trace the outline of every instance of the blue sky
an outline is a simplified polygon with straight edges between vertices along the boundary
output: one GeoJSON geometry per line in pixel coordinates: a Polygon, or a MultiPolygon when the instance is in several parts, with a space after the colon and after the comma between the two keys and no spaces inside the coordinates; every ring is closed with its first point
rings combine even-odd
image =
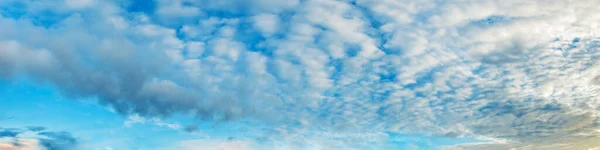
{"type": "Polygon", "coordinates": [[[600,102],[596,97],[600,91],[599,70],[600,43],[598,31],[600,19],[597,6],[600,2],[592,0],[567,1],[473,0],[449,1],[423,0],[219,0],[5,0],[0,2],[0,127],[0,149],[55,150],[88,149],[92,150],[135,149],[150,150],[291,149],[478,149],[485,147],[492,149],[525,148],[595,148],[600,146],[592,142],[600,136],[600,102]]]}

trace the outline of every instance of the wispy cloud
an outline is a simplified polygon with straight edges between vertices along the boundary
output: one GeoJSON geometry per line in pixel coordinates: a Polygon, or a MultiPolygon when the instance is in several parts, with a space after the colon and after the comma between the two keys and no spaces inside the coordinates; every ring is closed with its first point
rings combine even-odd
{"type": "Polygon", "coordinates": [[[124,121],[124,126],[128,127],[132,127],[135,124],[143,124],[150,123],[156,125],[156,126],[165,127],[172,129],[178,130],[182,128],[181,127],[179,124],[175,123],[167,123],[158,118],[144,118],[138,115],[130,115],[128,119],[124,121]]]}

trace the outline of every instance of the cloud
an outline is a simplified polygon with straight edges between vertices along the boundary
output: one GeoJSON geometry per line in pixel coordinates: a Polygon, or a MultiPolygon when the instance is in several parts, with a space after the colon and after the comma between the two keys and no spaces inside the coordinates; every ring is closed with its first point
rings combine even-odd
{"type": "Polygon", "coordinates": [[[124,122],[124,124],[126,127],[130,127],[134,125],[135,124],[140,124],[151,123],[157,126],[164,127],[177,130],[181,129],[181,127],[179,124],[173,123],[166,123],[161,120],[162,119],[156,118],[144,118],[138,115],[130,115],[128,119],[124,122]]]}
{"type": "Polygon", "coordinates": [[[65,0],[66,5],[70,7],[78,9],[83,8],[89,7],[93,6],[96,2],[95,0],[65,0]]]}
{"type": "Polygon", "coordinates": [[[271,14],[261,14],[253,17],[254,22],[254,26],[266,36],[269,36],[275,34],[278,30],[280,22],[278,16],[271,14]]]}
{"type": "Polygon", "coordinates": [[[0,128],[1,129],[0,132],[0,138],[7,137],[15,137],[21,133],[22,132],[18,129],[8,128],[9,129],[0,128]]]}
{"type": "Polygon", "coordinates": [[[31,150],[38,150],[42,149],[51,150],[65,150],[76,149],[79,144],[77,137],[72,136],[70,132],[66,132],[42,131],[47,128],[43,127],[26,127],[28,130],[24,130],[16,128],[8,128],[1,129],[0,136],[0,149],[5,149],[10,150],[14,149],[31,150]]]}
{"type": "Polygon", "coordinates": [[[248,141],[238,140],[192,140],[188,141],[182,141],[179,146],[184,150],[252,150],[252,145],[251,147],[252,142],[248,141]]]}
{"type": "Polygon", "coordinates": [[[44,148],[42,147],[41,147],[38,140],[32,139],[26,139],[20,138],[22,139],[18,139],[15,143],[15,141],[10,142],[4,141],[1,138],[0,141],[0,149],[5,150],[39,150],[44,148]],[[11,144],[6,144],[6,143],[10,143],[11,144]]]}
{"type": "Polygon", "coordinates": [[[78,144],[78,140],[74,137],[68,132],[42,132],[37,134],[43,137],[39,139],[41,145],[48,149],[49,150],[65,150],[74,149],[77,144],[78,144]]]}
{"type": "Polygon", "coordinates": [[[46,130],[46,128],[45,127],[37,126],[30,126],[28,127],[27,128],[27,129],[34,132],[38,132],[46,130]]]}
{"type": "MultiPolygon", "coordinates": [[[[390,140],[382,136],[377,141],[363,142],[352,137],[315,142],[314,134],[357,131],[361,134],[376,133],[423,133],[431,135],[519,141],[525,139],[562,136],[575,139],[585,138],[584,134],[598,135],[598,102],[595,98],[600,89],[596,82],[598,66],[599,43],[597,30],[600,20],[596,0],[567,1],[520,1],[516,0],[490,1],[371,1],[367,0],[345,1],[248,1],[228,0],[216,2],[182,1],[160,1],[146,10],[133,12],[119,1],[95,1],[94,6],[78,10],[55,9],[59,4],[9,1],[0,4],[1,9],[17,3],[25,6],[21,13],[7,8],[0,18],[0,26],[5,32],[0,37],[0,72],[3,78],[14,79],[24,75],[56,86],[66,96],[99,98],[100,104],[110,106],[123,115],[137,115],[141,118],[166,117],[188,114],[194,118],[218,122],[240,122],[245,119],[262,121],[270,125],[256,132],[275,134],[264,138],[273,140],[307,137],[295,143],[317,143],[323,145],[350,145],[357,147],[368,145],[386,145],[390,140]],[[54,13],[40,15],[41,10],[54,13]]],[[[326,139],[336,134],[326,134],[319,138],[326,139]]],[[[138,1],[126,1],[134,6],[138,1]]]]}
{"type": "Polygon", "coordinates": [[[551,138],[535,139],[526,139],[531,142],[499,143],[481,143],[463,144],[459,145],[442,147],[442,149],[449,150],[462,150],[481,149],[483,148],[492,150],[511,149],[554,149],[558,150],[581,149],[596,149],[600,148],[600,144],[595,141],[599,140],[598,137],[593,137],[589,137],[579,138],[575,140],[571,139],[566,139],[555,137],[551,138]]]}

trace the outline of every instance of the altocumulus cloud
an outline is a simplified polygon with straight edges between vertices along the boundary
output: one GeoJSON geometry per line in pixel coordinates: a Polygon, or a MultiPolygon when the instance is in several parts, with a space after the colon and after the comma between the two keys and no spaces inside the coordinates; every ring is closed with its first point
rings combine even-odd
{"type": "MultiPolygon", "coordinates": [[[[197,119],[217,121],[235,121],[250,119],[266,122],[273,127],[263,130],[270,135],[255,141],[281,140],[291,149],[301,148],[322,149],[387,149],[391,133],[423,133],[441,136],[477,138],[505,141],[507,147],[548,145],[542,141],[554,141],[558,138],[583,139],[600,135],[598,124],[599,61],[600,43],[598,32],[600,25],[600,0],[568,0],[487,0],[438,1],[434,0],[277,0],[222,0],[218,1],[196,0],[159,0],[148,2],[133,0],[38,1],[28,0],[5,0],[0,3],[0,76],[9,80],[27,76],[58,87],[64,95],[75,97],[96,97],[101,105],[110,106],[123,115],[137,115],[145,117],[167,117],[180,114],[191,115],[197,119]]],[[[65,145],[72,141],[63,134],[41,134],[58,140],[65,145]]],[[[243,139],[239,142],[217,142],[248,145],[252,140],[243,139]]]]}

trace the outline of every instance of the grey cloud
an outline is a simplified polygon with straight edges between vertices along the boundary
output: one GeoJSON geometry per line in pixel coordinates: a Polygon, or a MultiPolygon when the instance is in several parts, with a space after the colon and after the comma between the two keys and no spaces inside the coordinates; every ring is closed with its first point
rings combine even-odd
{"type": "Polygon", "coordinates": [[[18,129],[12,128],[0,128],[0,138],[7,137],[12,138],[17,137],[20,133],[21,135],[22,131],[18,129]]]}
{"type": "MultiPolygon", "coordinates": [[[[83,36],[74,35],[70,36],[63,36],[63,40],[58,40],[43,42],[37,46],[47,46],[49,50],[37,49],[33,47],[28,47],[28,43],[13,42],[8,44],[17,45],[12,47],[3,46],[2,51],[7,58],[1,60],[9,61],[20,69],[1,68],[5,71],[22,71],[41,80],[50,82],[61,89],[65,95],[73,97],[82,97],[97,96],[103,104],[114,106],[117,111],[123,114],[137,113],[141,115],[164,116],[174,112],[190,110],[196,106],[195,101],[199,98],[188,91],[171,91],[183,89],[181,87],[173,86],[166,88],[153,88],[151,77],[157,76],[162,65],[169,64],[162,57],[161,52],[140,47],[127,40],[105,41],[98,44],[89,45],[95,37],[89,35],[83,36]],[[76,51],[80,48],[88,49],[88,51],[76,51]],[[90,59],[80,59],[85,56],[90,59]],[[141,52],[143,51],[155,51],[157,52],[141,52]],[[172,103],[178,101],[183,103],[172,103]],[[170,100],[174,98],[179,100],[170,100]]],[[[30,27],[23,27],[43,33],[54,32],[49,29],[30,27]]],[[[5,18],[3,24],[16,28],[16,24],[7,23],[5,18]]],[[[53,40],[56,35],[50,35],[44,34],[45,38],[53,40]]],[[[77,34],[77,31],[64,34],[77,34]]],[[[4,35],[1,39],[5,39],[9,35],[4,35]]],[[[67,19],[63,24],[69,24],[67,19]]]]}
{"type": "MultiPolygon", "coordinates": [[[[0,25],[4,28],[15,29],[0,36],[0,39],[8,41],[0,44],[2,53],[0,61],[11,65],[0,65],[2,71],[8,71],[2,74],[26,74],[36,78],[36,81],[49,82],[60,89],[68,97],[96,97],[100,100],[100,104],[111,106],[122,115],[136,114],[147,116],[167,117],[175,113],[196,113],[198,118],[217,119],[227,120],[240,117],[243,112],[249,114],[256,112],[240,106],[240,100],[230,98],[237,92],[242,92],[234,87],[217,91],[212,91],[212,85],[207,83],[204,85],[191,82],[186,72],[170,68],[173,62],[165,53],[165,49],[181,49],[179,41],[174,30],[152,25],[143,25],[132,27],[131,32],[121,33],[100,20],[88,20],[80,16],[74,15],[58,22],[56,28],[40,28],[25,20],[13,20],[9,18],[1,18],[0,25]],[[20,35],[34,35],[39,39],[53,39],[51,40],[31,40],[20,35]],[[99,23],[91,27],[81,22],[83,20],[99,23]],[[104,37],[104,30],[111,32],[116,37],[104,37]],[[133,40],[126,39],[129,36],[133,36],[133,40]],[[166,43],[156,43],[156,41],[166,41],[166,43]]],[[[92,16],[97,14],[82,13],[92,16]]],[[[229,77],[236,78],[246,75],[229,77]]]]}
{"type": "Polygon", "coordinates": [[[185,127],[184,130],[184,131],[188,132],[192,133],[190,132],[195,132],[199,131],[199,129],[197,125],[189,125],[185,127]]]}
{"type": "Polygon", "coordinates": [[[8,143],[0,143],[1,144],[10,144],[15,147],[32,146],[36,146],[31,144],[36,144],[36,142],[32,143],[28,140],[37,140],[37,143],[39,143],[39,146],[46,148],[48,150],[73,150],[78,148],[79,142],[79,138],[75,137],[69,132],[61,131],[62,132],[50,131],[45,131],[47,127],[35,126],[28,127],[24,127],[24,129],[18,128],[0,128],[0,138],[12,138],[12,142],[8,143]],[[34,133],[38,136],[24,138],[20,136],[27,133],[34,133]],[[26,140],[26,145],[23,145],[22,140],[26,140]]]}
{"type": "Polygon", "coordinates": [[[38,135],[44,136],[38,140],[40,140],[40,144],[49,150],[68,150],[75,149],[75,147],[78,143],[78,142],[77,138],[73,137],[70,132],[40,132],[42,133],[38,133],[38,135]]]}
{"type": "Polygon", "coordinates": [[[482,121],[481,126],[473,126],[473,132],[480,134],[494,135],[496,137],[501,137],[515,139],[522,137],[540,137],[567,134],[573,132],[591,131],[599,127],[597,124],[597,118],[591,113],[581,113],[573,112],[573,108],[558,104],[549,104],[541,105],[538,107],[530,107],[525,104],[521,104],[515,105],[514,102],[505,102],[501,103],[491,103],[479,109],[481,117],[476,119],[482,121]]]}
{"type": "Polygon", "coordinates": [[[596,85],[600,85],[600,75],[595,77],[589,82],[592,84],[596,85]]]}
{"type": "Polygon", "coordinates": [[[46,130],[46,127],[36,126],[31,126],[27,127],[27,129],[34,132],[38,132],[46,130]]]}

